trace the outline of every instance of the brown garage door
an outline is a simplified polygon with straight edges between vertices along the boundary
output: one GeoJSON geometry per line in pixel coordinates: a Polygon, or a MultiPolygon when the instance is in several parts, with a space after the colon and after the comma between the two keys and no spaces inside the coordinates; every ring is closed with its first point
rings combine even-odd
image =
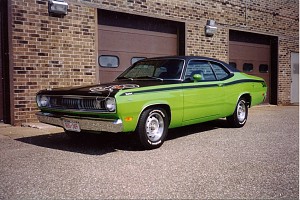
{"type": "Polygon", "coordinates": [[[263,78],[266,82],[268,86],[268,91],[267,98],[265,102],[269,103],[270,96],[271,92],[270,82],[271,66],[270,61],[271,49],[270,45],[260,44],[248,43],[244,42],[230,41],[229,44],[229,61],[231,65],[236,66],[236,68],[248,74],[258,76],[263,78]]]}
{"type": "Polygon", "coordinates": [[[98,36],[99,48],[98,52],[99,58],[99,78],[101,83],[108,82],[113,80],[122,72],[132,64],[133,62],[142,58],[151,57],[171,55],[177,55],[178,53],[177,42],[178,44],[177,34],[158,32],[134,29],[102,25],[98,25],[98,36]],[[109,63],[110,58],[113,63],[109,63]]]}

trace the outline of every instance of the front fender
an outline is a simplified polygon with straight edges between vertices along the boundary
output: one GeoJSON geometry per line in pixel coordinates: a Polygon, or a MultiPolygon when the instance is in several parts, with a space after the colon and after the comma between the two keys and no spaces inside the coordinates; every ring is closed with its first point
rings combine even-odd
{"type": "Polygon", "coordinates": [[[122,119],[124,132],[130,132],[135,131],[139,119],[142,112],[146,109],[152,106],[167,106],[170,108],[169,117],[171,119],[170,124],[170,128],[181,125],[182,121],[183,111],[183,97],[181,91],[175,91],[171,92],[157,92],[156,94],[150,93],[146,95],[145,94],[141,94],[125,96],[116,96],[117,108],[117,113],[121,121],[122,119]]]}

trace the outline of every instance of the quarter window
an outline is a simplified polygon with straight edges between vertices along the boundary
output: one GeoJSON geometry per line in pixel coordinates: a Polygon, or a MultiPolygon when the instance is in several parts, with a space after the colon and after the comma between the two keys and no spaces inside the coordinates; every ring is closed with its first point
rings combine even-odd
{"type": "Polygon", "coordinates": [[[244,63],[243,66],[243,71],[245,72],[249,72],[253,71],[253,64],[251,63],[244,63]]]}
{"type": "Polygon", "coordinates": [[[109,55],[101,55],[98,60],[99,64],[101,67],[110,68],[117,68],[119,65],[119,58],[117,56],[109,55]]]}
{"type": "Polygon", "coordinates": [[[225,78],[229,75],[229,71],[228,73],[227,70],[224,69],[220,64],[216,63],[211,63],[213,69],[216,75],[218,80],[221,80],[225,78]]]}

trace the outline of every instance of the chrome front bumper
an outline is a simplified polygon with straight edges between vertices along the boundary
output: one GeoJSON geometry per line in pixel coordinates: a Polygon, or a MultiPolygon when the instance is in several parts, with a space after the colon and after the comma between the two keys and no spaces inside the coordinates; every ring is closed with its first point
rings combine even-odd
{"type": "Polygon", "coordinates": [[[37,117],[40,122],[57,126],[64,128],[65,128],[64,125],[63,120],[73,121],[79,123],[80,129],[82,131],[86,131],[105,132],[111,132],[115,133],[124,131],[123,130],[122,120],[109,120],[94,118],[85,118],[70,116],[57,116],[53,114],[47,113],[38,112],[39,113],[36,113],[37,117]]]}

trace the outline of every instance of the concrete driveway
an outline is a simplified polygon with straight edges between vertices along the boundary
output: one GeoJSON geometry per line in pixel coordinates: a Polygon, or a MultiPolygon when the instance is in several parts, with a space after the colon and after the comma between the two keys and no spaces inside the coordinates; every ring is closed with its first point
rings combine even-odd
{"type": "Polygon", "coordinates": [[[161,148],[150,151],[140,151],[135,148],[135,144],[130,136],[118,134],[89,135],[83,140],[75,142],[69,139],[60,129],[17,127],[0,127],[0,199],[148,199],[152,198],[161,199],[252,199],[299,199],[299,107],[262,106],[250,109],[248,121],[244,128],[236,129],[228,128],[225,120],[219,120],[212,122],[170,130],[168,139],[161,148]]]}

